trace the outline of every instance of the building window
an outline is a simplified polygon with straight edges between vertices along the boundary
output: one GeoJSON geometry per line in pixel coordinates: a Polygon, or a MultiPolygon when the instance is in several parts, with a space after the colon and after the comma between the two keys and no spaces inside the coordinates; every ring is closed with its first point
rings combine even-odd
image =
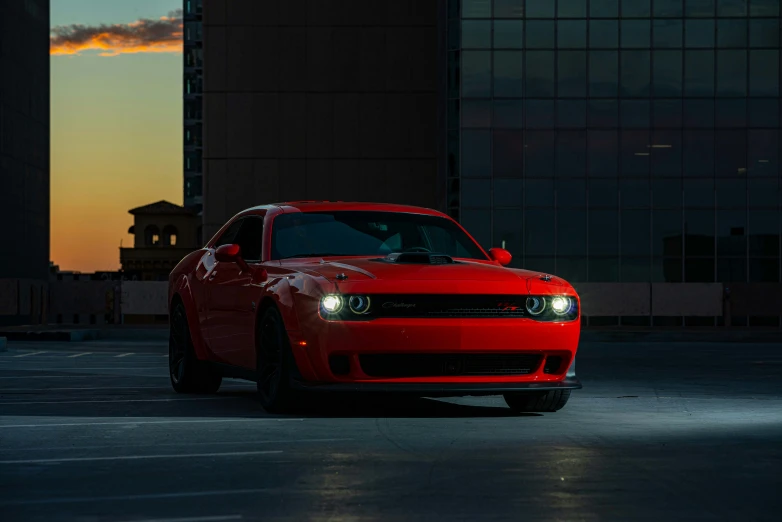
{"type": "Polygon", "coordinates": [[[192,22],[185,22],[185,34],[184,38],[185,42],[198,42],[202,41],[202,23],[199,21],[194,21],[192,22]]]}
{"type": "Polygon", "coordinates": [[[203,67],[203,52],[202,48],[192,47],[194,48],[187,48],[185,51],[185,67],[203,67]]]}
{"type": "Polygon", "coordinates": [[[148,225],[145,229],[145,245],[150,246],[155,246],[159,244],[160,240],[160,233],[159,228],[155,225],[148,225]]]}

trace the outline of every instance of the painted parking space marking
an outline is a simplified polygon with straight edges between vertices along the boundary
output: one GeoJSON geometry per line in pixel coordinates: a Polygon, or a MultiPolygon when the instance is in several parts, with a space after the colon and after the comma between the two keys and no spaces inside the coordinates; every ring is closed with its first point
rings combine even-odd
{"type": "Polygon", "coordinates": [[[279,495],[282,489],[276,488],[257,488],[253,489],[215,490],[180,492],[127,495],[105,496],[77,497],[60,497],[26,500],[0,501],[0,505],[28,505],[49,504],[72,503],[91,503],[105,501],[152,500],[162,499],[185,498],[195,498],[207,496],[222,496],[233,495],[270,494],[279,495]]]}
{"type": "Polygon", "coordinates": [[[17,355],[11,357],[17,358],[20,358],[32,356],[42,354],[48,352],[42,351],[38,351],[36,352],[30,352],[17,355]]]}
{"type": "Polygon", "coordinates": [[[140,520],[132,520],[129,522],[219,522],[223,520],[242,520],[242,515],[216,515],[209,517],[190,517],[168,518],[147,518],[140,520]]]}
{"type": "Polygon", "coordinates": [[[21,401],[0,402],[0,406],[27,405],[58,404],[76,404],[109,403],[129,403],[152,402],[173,402],[196,401],[219,400],[232,400],[236,397],[199,397],[197,398],[180,398],[158,399],[127,399],[105,400],[84,400],[62,401],[21,401]]]}
{"type": "MultiPolygon", "coordinates": [[[[312,439],[286,439],[264,440],[222,441],[209,441],[189,442],[183,441],[172,443],[164,443],[156,442],[155,447],[207,446],[246,445],[277,444],[294,444],[309,443],[332,442],[345,442],[357,440],[353,438],[316,438],[312,439]]],[[[47,447],[17,448],[10,450],[4,450],[0,449],[0,453],[15,453],[25,451],[37,451],[44,452],[69,450],[70,451],[91,451],[99,449],[117,449],[118,445],[108,445],[72,446],[47,447]]],[[[148,447],[148,444],[123,444],[122,448],[139,447],[148,447]]]]}
{"type": "Polygon", "coordinates": [[[122,460],[142,460],[172,458],[224,457],[251,456],[269,454],[282,454],[283,450],[263,450],[259,451],[228,452],[218,453],[201,453],[179,454],[139,455],[129,455],[105,457],[81,457],[61,458],[39,459],[13,460],[0,461],[0,464],[6,465],[17,464],[41,464],[56,463],[79,462],[113,461],[122,460]]]}
{"type": "Polygon", "coordinates": [[[153,421],[135,421],[113,422],[93,422],[71,423],[54,423],[32,424],[4,425],[0,425],[0,429],[19,428],[36,428],[59,427],[86,426],[104,426],[141,425],[167,424],[212,423],[236,423],[267,422],[280,422],[303,421],[303,418],[288,419],[286,418],[260,418],[256,419],[197,419],[175,420],[153,421]]]}

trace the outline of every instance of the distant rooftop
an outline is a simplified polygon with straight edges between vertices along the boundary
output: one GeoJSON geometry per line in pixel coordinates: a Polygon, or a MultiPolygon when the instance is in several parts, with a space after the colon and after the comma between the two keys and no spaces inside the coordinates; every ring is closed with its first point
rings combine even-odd
{"type": "Polygon", "coordinates": [[[173,214],[182,215],[189,215],[194,213],[191,209],[163,200],[129,210],[129,213],[133,215],[145,214],[150,215],[169,215],[173,214]]]}

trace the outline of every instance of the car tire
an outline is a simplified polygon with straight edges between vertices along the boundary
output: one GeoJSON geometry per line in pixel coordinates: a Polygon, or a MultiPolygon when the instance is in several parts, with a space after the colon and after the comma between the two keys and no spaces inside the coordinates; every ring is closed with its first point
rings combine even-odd
{"type": "Polygon", "coordinates": [[[514,411],[519,413],[530,412],[555,412],[563,408],[569,400],[571,394],[571,390],[562,390],[523,392],[519,392],[507,393],[503,396],[507,405],[514,411]]]}
{"type": "Polygon", "coordinates": [[[269,413],[286,413],[296,408],[299,404],[299,396],[290,386],[291,365],[295,364],[292,360],[292,353],[282,317],[278,310],[272,306],[263,311],[258,326],[256,360],[256,381],[259,400],[263,408],[269,413]]]}
{"type": "Polygon", "coordinates": [[[188,322],[184,305],[179,301],[172,310],[169,322],[169,375],[173,389],[178,393],[194,393],[215,394],[219,389],[222,382],[222,376],[212,370],[203,362],[198,359],[194,350],[188,322]]]}

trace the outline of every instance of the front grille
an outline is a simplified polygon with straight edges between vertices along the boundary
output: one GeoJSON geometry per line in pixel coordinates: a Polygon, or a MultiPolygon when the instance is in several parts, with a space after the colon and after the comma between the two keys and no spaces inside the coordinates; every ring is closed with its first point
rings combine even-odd
{"type": "Polygon", "coordinates": [[[534,354],[471,354],[365,354],[358,357],[362,369],[367,376],[393,378],[416,377],[457,376],[525,375],[532,373],[540,366],[541,356],[534,354]]]}
{"type": "Polygon", "coordinates": [[[372,295],[372,308],[365,318],[389,317],[422,318],[428,317],[449,318],[522,318],[527,316],[525,305],[527,296],[520,295],[396,295],[372,295]]]}

